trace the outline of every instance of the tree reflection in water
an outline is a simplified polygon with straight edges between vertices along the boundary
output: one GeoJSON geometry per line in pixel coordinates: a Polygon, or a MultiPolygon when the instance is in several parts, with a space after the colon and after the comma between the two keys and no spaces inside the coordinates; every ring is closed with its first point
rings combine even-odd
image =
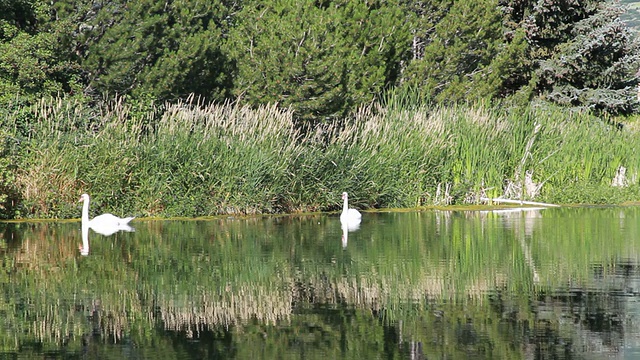
{"type": "Polygon", "coordinates": [[[90,256],[78,256],[78,223],[8,223],[0,225],[4,242],[2,248],[3,332],[0,336],[7,353],[27,354],[94,352],[100,354],[129,352],[156,359],[171,354],[178,358],[280,357],[378,358],[383,354],[394,357],[557,358],[636,353],[640,343],[637,296],[640,291],[638,263],[639,216],[636,208],[574,208],[524,212],[438,211],[382,213],[367,213],[367,220],[347,247],[336,246],[336,238],[345,234],[335,215],[281,216],[277,217],[141,222],[135,233],[120,232],[93,242],[90,256]]]}

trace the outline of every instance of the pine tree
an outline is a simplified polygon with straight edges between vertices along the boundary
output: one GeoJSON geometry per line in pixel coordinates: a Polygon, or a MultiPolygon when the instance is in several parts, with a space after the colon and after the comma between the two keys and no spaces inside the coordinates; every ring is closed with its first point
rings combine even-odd
{"type": "MultiPolygon", "coordinates": [[[[495,97],[501,90],[501,79],[495,76],[495,68],[509,64],[492,64],[502,49],[502,37],[501,14],[494,0],[487,0],[468,2],[436,1],[420,2],[421,7],[416,7],[414,2],[410,7],[418,17],[413,29],[414,37],[413,59],[403,72],[402,85],[419,90],[423,98],[438,102],[449,102],[470,101],[495,97]]],[[[503,63],[510,60],[502,58],[503,63]]]]}
{"type": "Polygon", "coordinates": [[[193,94],[208,100],[222,100],[226,98],[230,83],[231,65],[220,51],[220,45],[229,25],[231,11],[223,1],[172,0],[168,1],[143,0],[134,2],[115,0],[98,3],[70,1],[57,4],[61,16],[75,18],[79,25],[73,41],[90,88],[95,94],[110,93],[130,94],[135,97],[161,100],[183,98],[193,94]]]}
{"type": "Polygon", "coordinates": [[[613,114],[628,114],[638,111],[637,87],[638,81],[637,71],[640,67],[640,46],[632,31],[619,19],[623,11],[618,2],[604,1],[590,1],[564,0],[562,1],[503,1],[502,5],[507,16],[505,23],[512,33],[524,31],[529,47],[528,51],[532,64],[529,77],[521,76],[522,81],[512,86],[529,86],[539,99],[563,105],[613,114]]]}
{"type": "Polygon", "coordinates": [[[56,22],[50,20],[51,6],[46,2],[26,0],[20,1],[0,1],[0,103],[4,108],[8,104],[29,104],[44,96],[72,94],[82,90],[79,81],[79,68],[73,60],[73,56],[64,43],[64,35],[68,32],[71,25],[67,22],[60,21],[56,22]]]}
{"type": "Polygon", "coordinates": [[[238,66],[234,84],[235,95],[250,103],[276,102],[285,107],[293,107],[298,118],[304,121],[320,121],[340,116],[360,105],[374,100],[396,81],[404,52],[409,50],[410,39],[403,10],[392,2],[329,1],[311,2],[291,0],[280,0],[267,3],[255,1],[245,3],[243,10],[237,15],[238,23],[231,32],[225,50],[238,66]]]}

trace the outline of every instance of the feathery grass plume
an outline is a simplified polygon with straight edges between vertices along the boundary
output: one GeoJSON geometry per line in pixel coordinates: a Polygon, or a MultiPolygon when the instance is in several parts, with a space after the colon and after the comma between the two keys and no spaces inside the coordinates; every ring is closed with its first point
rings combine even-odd
{"type": "Polygon", "coordinates": [[[266,106],[255,109],[235,104],[215,105],[196,107],[191,104],[169,105],[154,131],[141,147],[142,155],[149,162],[141,167],[142,177],[149,180],[138,188],[149,198],[148,202],[160,204],[165,214],[206,215],[229,213],[247,214],[284,211],[280,194],[286,193],[285,187],[290,176],[290,163],[302,150],[292,119],[292,111],[279,109],[274,105],[266,106]],[[181,203],[181,197],[189,201],[181,203]]]}
{"type": "Polygon", "coordinates": [[[528,184],[530,196],[546,202],[596,202],[629,200],[636,196],[640,163],[638,131],[632,128],[617,128],[586,114],[566,112],[555,108],[527,108],[508,111],[482,104],[443,106],[412,104],[403,107],[395,103],[364,106],[342,120],[320,125],[317,129],[303,133],[295,126],[293,112],[273,104],[252,108],[237,103],[203,104],[193,100],[156,106],[147,112],[136,111],[120,97],[95,109],[72,99],[45,99],[30,109],[33,120],[25,127],[6,129],[19,145],[15,165],[15,188],[25,214],[40,217],[77,217],[79,212],[74,200],[83,192],[91,193],[94,199],[93,210],[100,213],[109,201],[109,211],[144,216],[197,216],[223,214],[252,214],[328,210],[338,209],[341,191],[349,191],[353,206],[358,208],[411,207],[446,203],[478,203],[481,197],[510,195],[521,199],[528,184]],[[621,167],[627,168],[626,187],[611,188],[611,182],[621,167]]]}

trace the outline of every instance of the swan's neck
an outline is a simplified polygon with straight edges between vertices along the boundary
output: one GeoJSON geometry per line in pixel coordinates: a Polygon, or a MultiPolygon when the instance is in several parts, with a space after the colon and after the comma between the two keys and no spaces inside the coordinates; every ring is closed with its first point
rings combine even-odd
{"type": "Polygon", "coordinates": [[[89,199],[86,199],[83,203],[81,219],[82,223],[83,226],[87,226],[89,223],[89,213],[88,215],[89,209],[89,199]]]}
{"type": "Polygon", "coordinates": [[[345,214],[348,210],[348,197],[344,197],[343,210],[343,211],[345,214]]]}

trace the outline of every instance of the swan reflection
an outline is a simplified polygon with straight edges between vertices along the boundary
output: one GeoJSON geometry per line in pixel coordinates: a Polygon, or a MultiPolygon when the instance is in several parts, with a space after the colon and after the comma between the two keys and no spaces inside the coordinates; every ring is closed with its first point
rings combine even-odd
{"type": "Polygon", "coordinates": [[[104,236],[109,236],[121,231],[132,232],[136,229],[126,224],[121,224],[117,226],[107,227],[104,226],[95,228],[83,223],[82,228],[82,244],[79,248],[81,255],[85,256],[89,254],[89,230],[90,228],[96,233],[100,234],[104,236]]]}
{"type": "Polygon", "coordinates": [[[351,232],[357,231],[360,227],[360,222],[358,218],[358,221],[341,221],[342,237],[342,244],[343,248],[347,248],[348,238],[348,233],[351,232]]]}
{"type": "Polygon", "coordinates": [[[88,234],[89,230],[87,226],[82,226],[82,244],[79,248],[81,255],[86,256],[89,254],[89,245],[88,234]]]}

